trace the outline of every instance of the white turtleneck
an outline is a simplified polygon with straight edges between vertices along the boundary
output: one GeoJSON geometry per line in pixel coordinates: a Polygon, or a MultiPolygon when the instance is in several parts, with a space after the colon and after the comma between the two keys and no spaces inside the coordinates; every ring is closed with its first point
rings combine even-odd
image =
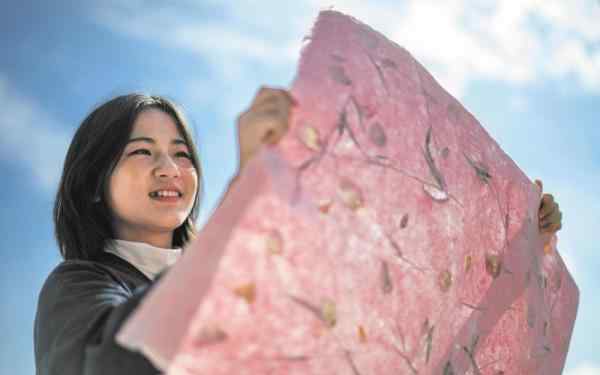
{"type": "Polygon", "coordinates": [[[125,260],[133,265],[150,279],[153,280],[162,271],[166,268],[174,264],[182,254],[181,248],[169,249],[160,248],[144,243],[116,239],[109,242],[105,251],[116,255],[125,260]]]}

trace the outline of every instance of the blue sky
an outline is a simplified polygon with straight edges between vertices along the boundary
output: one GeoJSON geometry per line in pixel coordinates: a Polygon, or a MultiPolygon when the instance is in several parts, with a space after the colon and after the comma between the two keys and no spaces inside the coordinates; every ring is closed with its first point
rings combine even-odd
{"type": "Polygon", "coordinates": [[[459,98],[530,178],[542,178],[546,189],[556,196],[564,215],[558,246],[581,291],[579,314],[567,362],[567,375],[600,375],[600,353],[596,342],[600,334],[600,298],[596,298],[600,284],[600,247],[593,234],[600,229],[600,2],[592,0],[528,0],[512,1],[470,0],[364,1],[337,1],[299,0],[295,2],[190,0],[173,2],[149,1],[63,1],[43,2],[7,1],[0,15],[0,169],[3,183],[0,249],[4,260],[0,264],[0,290],[5,301],[0,309],[0,374],[33,374],[32,328],[38,292],[46,276],[60,260],[53,236],[51,210],[66,148],[78,124],[93,107],[117,94],[138,91],[164,94],[182,105],[195,127],[202,156],[206,193],[200,224],[206,220],[236,167],[235,119],[261,85],[288,86],[293,78],[302,42],[319,10],[333,7],[366,22],[406,48],[427,67],[446,89],[459,98]]]}

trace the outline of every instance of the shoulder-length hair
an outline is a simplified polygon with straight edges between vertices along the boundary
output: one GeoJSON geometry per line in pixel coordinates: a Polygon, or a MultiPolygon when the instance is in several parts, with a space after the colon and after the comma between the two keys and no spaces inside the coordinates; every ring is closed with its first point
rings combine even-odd
{"type": "Polygon", "coordinates": [[[195,144],[185,117],[175,104],[166,98],[135,93],[117,97],[101,105],[88,115],[76,131],[67,153],[53,211],[55,234],[61,254],[64,259],[94,259],[115,236],[112,224],[112,213],[104,194],[107,190],[109,177],[121,157],[133,128],[133,124],[141,111],[151,108],[162,110],[173,118],[190,151],[192,162],[198,173],[198,189],[193,207],[189,216],[181,226],[175,229],[173,239],[173,247],[182,247],[195,235],[194,223],[198,215],[202,189],[202,176],[200,163],[195,144]]]}

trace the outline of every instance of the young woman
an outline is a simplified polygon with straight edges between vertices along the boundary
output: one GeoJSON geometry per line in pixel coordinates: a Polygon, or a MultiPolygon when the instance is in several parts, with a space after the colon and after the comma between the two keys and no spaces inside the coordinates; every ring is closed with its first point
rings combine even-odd
{"type": "MultiPolygon", "coordinates": [[[[161,273],[177,260],[185,246],[194,237],[194,224],[201,199],[202,177],[199,159],[186,120],[174,104],[162,97],[132,94],[115,98],[97,108],[83,122],[77,131],[68,150],[54,208],[55,232],[64,261],[51,272],[40,293],[34,335],[36,370],[37,375],[114,374],[155,374],[159,372],[143,355],[129,351],[116,344],[114,337],[121,325],[146,294],[161,273]]],[[[276,143],[287,130],[289,113],[294,101],[286,91],[268,88],[259,91],[251,105],[238,119],[238,138],[241,170],[264,143],[276,143]]],[[[560,229],[561,214],[551,196],[545,194],[540,210],[540,227],[548,232],[560,229]]]]}
{"type": "MultiPolygon", "coordinates": [[[[95,109],[82,123],[74,136],[67,154],[54,209],[55,231],[61,254],[65,260],[51,272],[40,293],[34,331],[36,369],[37,375],[124,374],[153,374],[158,372],[142,355],[125,350],[115,343],[114,336],[121,324],[147,292],[159,273],[175,262],[185,246],[194,236],[194,224],[201,199],[202,175],[199,159],[186,120],[174,104],[161,97],[133,94],[115,98],[95,109]]],[[[264,143],[274,143],[286,132],[292,100],[285,90],[265,88],[259,91],[249,109],[238,118],[241,169],[264,143]]]]}

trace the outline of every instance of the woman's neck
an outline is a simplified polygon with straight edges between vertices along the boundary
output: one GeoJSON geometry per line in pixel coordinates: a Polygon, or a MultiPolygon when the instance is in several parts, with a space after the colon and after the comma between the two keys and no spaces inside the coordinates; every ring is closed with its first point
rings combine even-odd
{"type": "Polygon", "coordinates": [[[155,247],[161,248],[168,249],[172,248],[173,232],[154,232],[150,233],[146,232],[122,230],[118,233],[116,233],[116,239],[130,241],[146,243],[155,247]]]}

